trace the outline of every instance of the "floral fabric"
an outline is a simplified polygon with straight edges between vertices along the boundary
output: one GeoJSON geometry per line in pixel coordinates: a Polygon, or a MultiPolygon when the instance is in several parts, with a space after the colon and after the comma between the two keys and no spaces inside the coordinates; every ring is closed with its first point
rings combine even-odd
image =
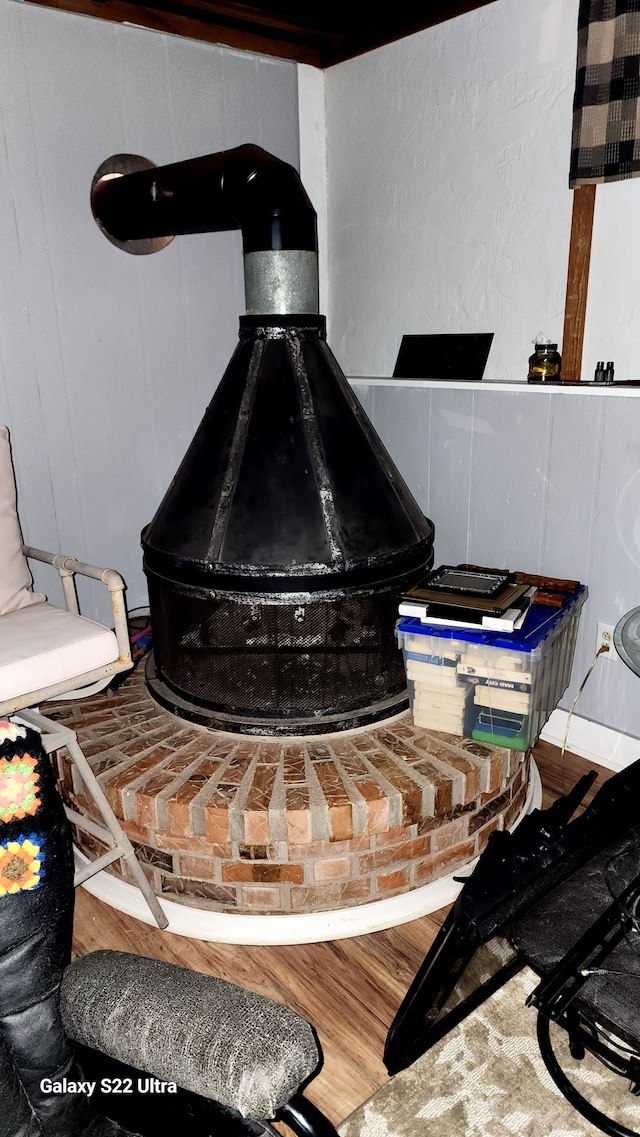
{"type": "Polygon", "coordinates": [[[43,866],[44,856],[42,839],[34,834],[0,844],[0,896],[13,895],[22,891],[31,891],[39,885],[44,874],[43,866]]]}
{"type": "Polygon", "coordinates": [[[21,820],[27,816],[32,817],[37,811],[40,805],[40,800],[38,796],[39,776],[37,769],[37,759],[26,753],[22,755],[16,755],[10,759],[0,757],[0,825],[14,819],[21,820]]]}

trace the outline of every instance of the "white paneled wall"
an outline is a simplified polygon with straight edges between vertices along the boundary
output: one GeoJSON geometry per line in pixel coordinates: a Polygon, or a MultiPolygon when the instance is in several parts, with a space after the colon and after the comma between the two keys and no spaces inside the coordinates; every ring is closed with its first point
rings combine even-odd
{"type": "MultiPolygon", "coordinates": [[[[233,350],[244,301],[239,232],[178,238],[160,254],[138,258],[117,250],[101,235],[90,213],[89,190],[95,170],[106,157],[119,152],[141,153],[160,165],[253,141],[298,166],[297,79],[294,64],[7,0],[0,1],[0,422],[10,426],[24,535],[29,543],[118,568],[126,578],[130,608],[147,602],[138,536],[160,502],[233,350]]],[[[87,596],[87,614],[107,615],[98,591],[87,596]]],[[[38,586],[54,595],[50,578],[38,573],[38,586]]]]}
{"type": "MultiPolygon", "coordinates": [[[[615,624],[624,613],[640,605],[640,398],[521,391],[357,386],[355,390],[425,513],[435,522],[435,563],[469,562],[578,579],[588,584],[589,597],[582,616],[571,687],[561,705],[567,708],[595,653],[597,622],[615,624]]],[[[578,715],[640,738],[640,680],[617,658],[599,660],[575,710],[578,715]]]]}

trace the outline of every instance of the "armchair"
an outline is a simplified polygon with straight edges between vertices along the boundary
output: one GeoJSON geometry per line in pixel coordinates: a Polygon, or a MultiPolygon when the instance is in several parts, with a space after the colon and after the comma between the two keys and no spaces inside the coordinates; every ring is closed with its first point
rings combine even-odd
{"type": "Polygon", "coordinates": [[[0,715],[5,715],[58,697],[87,696],[107,685],[115,675],[132,667],[123,594],[124,582],[115,570],[97,568],[69,557],[22,545],[16,507],[16,494],[7,427],[0,427],[0,616],[2,632],[0,639],[0,715]],[[102,581],[109,588],[115,632],[80,616],[75,584],[75,573],[102,581]],[[34,593],[26,557],[49,564],[58,570],[61,580],[66,608],[61,610],[48,603],[43,595],[34,593]]]}
{"type": "Polygon", "coordinates": [[[321,1059],[313,1028],[288,1008],[221,980],[159,961],[107,950],[69,962],[73,913],[73,876],[70,834],[49,762],[37,733],[18,723],[0,723],[0,1137],[152,1137],[184,1130],[192,1137],[254,1137],[273,1132],[268,1119],[283,1119],[299,1137],[337,1137],[328,1121],[299,1091],[312,1076],[321,1059]]]}
{"type": "Polygon", "coordinates": [[[102,569],[65,556],[22,545],[16,506],[16,495],[8,431],[0,427],[0,718],[19,711],[20,717],[41,732],[48,754],[66,747],[78,775],[97,806],[105,826],[96,824],[67,807],[67,817],[75,826],[87,830],[107,846],[107,853],[79,869],[74,882],[79,884],[121,857],[128,865],[159,927],[164,928],[169,923],[139,864],[130,841],[113,812],[79,744],[76,732],[34,710],[42,701],[65,697],[86,697],[106,686],[115,675],[132,667],[124,598],[124,581],[114,569],[102,569]],[[80,616],[75,584],[75,573],[101,581],[109,589],[115,631],[80,616]],[[62,610],[48,603],[43,595],[34,593],[26,557],[52,565],[60,575],[66,608],[62,610]]]}

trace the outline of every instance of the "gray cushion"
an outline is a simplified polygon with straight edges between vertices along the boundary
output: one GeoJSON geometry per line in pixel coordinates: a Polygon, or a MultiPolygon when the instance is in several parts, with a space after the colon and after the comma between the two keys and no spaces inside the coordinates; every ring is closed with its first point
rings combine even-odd
{"type": "Polygon", "coordinates": [[[297,1091],[318,1066],[319,1054],[312,1027],[287,1007],[225,981],[164,962],[120,952],[102,951],[84,956],[67,967],[61,989],[61,1013],[66,1030],[73,1039],[155,1076],[237,1109],[245,1118],[268,1119],[297,1091]]]}

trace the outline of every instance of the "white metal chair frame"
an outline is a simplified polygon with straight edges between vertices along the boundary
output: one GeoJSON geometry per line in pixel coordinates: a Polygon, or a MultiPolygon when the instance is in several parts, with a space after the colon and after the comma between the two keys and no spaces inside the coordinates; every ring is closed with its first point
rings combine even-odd
{"type": "Polygon", "coordinates": [[[67,610],[74,615],[80,615],[75,582],[75,573],[98,580],[109,588],[119,655],[115,661],[63,681],[0,702],[0,717],[18,713],[20,718],[41,732],[45,751],[50,754],[66,747],[76,771],[103,818],[105,827],[82,815],[65,804],[65,814],[72,824],[94,836],[109,848],[106,853],[78,869],[73,882],[78,886],[120,858],[128,865],[160,929],[168,927],[168,920],[137,858],[131,842],[114,813],[98,780],[80,746],[75,731],[33,709],[42,702],[65,698],[85,698],[104,688],[115,675],[131,668],[132,663],[124,597],[124,581],[114,569],[102,569],[70,558],[23,545],[24,556],[54,566],[60,575],[67,610]]]}
{"type": "Polygon", "coordinates": [[[119,654],[118,659],[68,680],[64,680],[4,701],[0,700],[0,715],[6,714],[47,701],[64,697],[88,697],[105,687],[114,675],[131,668],[132,663],[124,597],[124,581],[118,572],[109,568],[103,569],[78,561],[71,557],[22,545],[22,551],[26,557],[54,566],[60,575],[66,610],[75,615],[80,615],[75,582],[75,573],[103,582],[109,589],[119,654]]]}

